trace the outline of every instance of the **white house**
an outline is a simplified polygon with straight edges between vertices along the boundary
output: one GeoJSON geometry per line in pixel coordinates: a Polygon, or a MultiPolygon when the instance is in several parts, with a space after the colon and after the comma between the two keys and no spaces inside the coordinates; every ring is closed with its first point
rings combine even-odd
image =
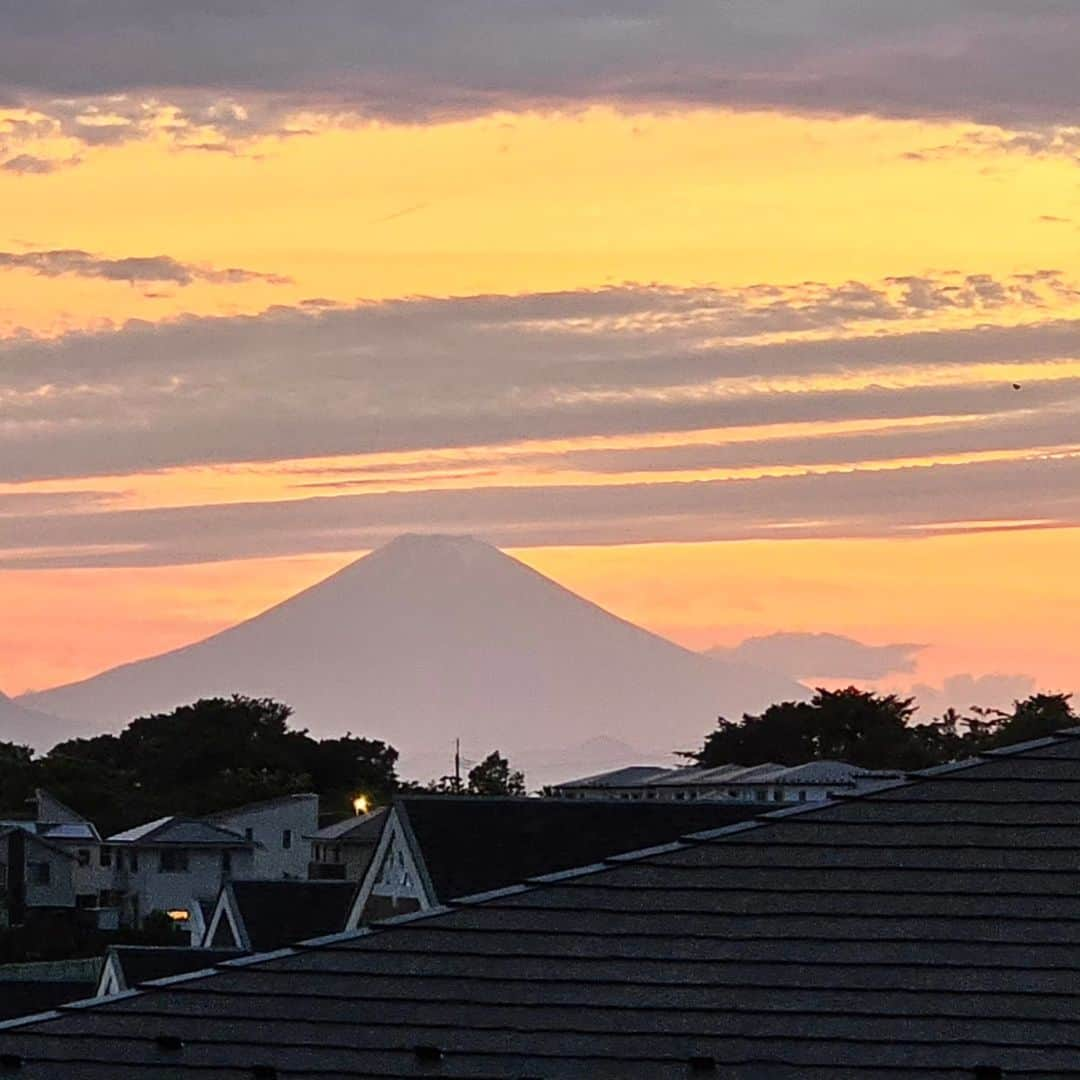
{"type": "Polygon", "coordinates": [[[74,908],[76,899],[73,870],[76,858],[61,847],[24,828],[8,825],[0,830],[0,925],[17,925],[23,923],[30,909],[55,909],[74,908]]]}
{"type": "Polygon", "coordinates": [[[869,790],[901,780],[905,774],[897,770],[870,770],[839,761],[811,761],[793,767],[771,762],[750,766],[731,764],[705,768],[699,767],[673,768],[635,767],[564,783],[552,789],[553,797],[565,799],[616,798],[633,801],[649,800],[686,801],[701,800],[767,803],[817,802],[839,795],[869,790]]]}
{"type": "Polygon", "coordinates": [[[203,821],[237,834],[255,844],[252,873],[246,876],[262,879],[307,879],[312,850],[310,837],[318,830],[319,796],[313,793],[289,795],[207,815],[203,821]]]}
{"type": "Polygon", "coordinates": [[[334,823],[310,835],[307,839],[311,842],[312,859],[307,876],[313,880],[347,881],[359,882],[364,878],[381,835],[388,808],[382,807],[366,814],[353,816],[334,823]]]}
{"type": "Polygon", "coordinates": [[[122,902],[124,922],[138,926],[151,911],[167,912],[183,929],[194,929],[189,926],[197,900],[215,900],[224,882],[233,876],[252,877],[254,868],[255,842],[235,833],[204,821],[177,817],[166,817],[108,837],[105,843],[112,863],[114,887],[122,902]]]}

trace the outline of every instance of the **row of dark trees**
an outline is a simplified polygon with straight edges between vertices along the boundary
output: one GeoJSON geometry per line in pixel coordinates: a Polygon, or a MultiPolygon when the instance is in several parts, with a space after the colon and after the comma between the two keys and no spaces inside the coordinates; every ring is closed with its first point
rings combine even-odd
{"type": "Polygon", "coordinates": [[[0,742],[0,808],[11,810],[22,806],[37,787],[44,787],[95,822],[104,834],[170,814],[197,816],[229,807],[300,791],[318,791],[326,808],[348,813],[353,796],[361,791],[375,803],[386,801],[399,786],[395,768],[399,753],[385,742],[348,735],[319,740],[289,726],[290,707],[271,700],[238,696],[201,700],[166,714],[155,714],[134,720],[120,733],[63,741],[38,759],[25,747],[0,742]]]}
{"type": "MultiPolygon", "coordinates": [[[[425,788],[400,780],[396,773],[397,751],[385,742],[353,736],[318,740],[290,726],[291,708],[272,700],[237,696],[202,700],[169,713],[136,718],[120,733],[66,741],[39,758],[26,747],[0,742],[0,811],[22,810],[36,787],[44,787],[97,823],[104,834],[170,814],[197,815],[294,792],[316,791],[326,812],[346,815],[356,794],[363,793],[373,806],[385,803],[395,792],[425,790],[464,795],[524,795],[526,777],[496,750],[469,771],[467,778],[445,777],[425,788]]],[[[1011,710],[974,709],[964,716],[951,710],[928,723],[914,723],[915,700],[850,688],[839,690],[818,689],[810,701],[780,703],[735,722],[721,718],[700,749],[683,754],[702,765],[778,763],[795,764],[811,760],[838,759],[869,768],[918,769],[963,758],[997,747],[1036,738],[1079,723],[1068,694],[1039,694],[1015,703],[1011,710]]]]}
{"type": "Polygon", "coordinates": [[[1080,723],[1071,706],[1071,694],[1037,694],[1015,703],[1011,710],[974,708],[964,715],[950,709],[942,717],[920,724],[913,722],[916,710],[915,699],[871,693],[851,687],[839,690],[818,689],[809,702],[780,702],[758,715],[745,715],[739,722],[721,718],[700,749],[683,755],[707,767],[728,763],[751,765],[763,763],[796,764],[813,760],[841,760],[868,768],[918,769],[958,760],[995,748],[1034,739],[1080,723]]]}
{"type": "Polygon", "coordinates": [[[39,758],[27,747],[0,741],[0,811],[21,811],[37,787],[43,787],[96,823],[104,835],[169,814],[199,816],[226,808],[296,792],[317,791],[323,808],[332,817],[348,814],[355,796],[363,793],[373,807],[384,803],[398,790],[430,790],[458,794],[525,794],[525,780],[497,750],[475,766],[461,782],[450,776],[423,789],[396,776],[397,749],[381,741],[353,736],[316,740],[305,731],[290,728],[291,709],[280,702],[237,696],[202,700],[166,713],[135,719],[120,733],[64,741],[39,758]]]}

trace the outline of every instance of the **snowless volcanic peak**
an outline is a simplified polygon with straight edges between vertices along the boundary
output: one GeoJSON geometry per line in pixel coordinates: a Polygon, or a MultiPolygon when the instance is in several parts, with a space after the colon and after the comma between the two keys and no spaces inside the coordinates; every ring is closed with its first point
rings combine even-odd
{"type": "Polygon", "coordinates": [[[784,678],[774,680],[757,669],[701,657],[601,609],[489,545],[470,537],[403,535],[305,591],[250,620],[196,644],[111,670],[85,681],[34,695],[30,703],[87,728],[116,727],[143,713],[168,709],[201,696],[235,693],[274,697],[295,707],[297,723],[322,736],[350,731],[387,739],[411,753],[440,748],[459,735],[469,747],[512,749],[575,743],[603,733],[643,745],[695,746],[721,713],[759,707],[779,697],[803,696],[803,687],[784,678]]]}

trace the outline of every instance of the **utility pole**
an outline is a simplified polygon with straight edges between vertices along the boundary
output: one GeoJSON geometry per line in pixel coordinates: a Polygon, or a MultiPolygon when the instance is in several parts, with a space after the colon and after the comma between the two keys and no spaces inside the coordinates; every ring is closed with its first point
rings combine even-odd
{"type": "Polygon", "coordinates": [[[454,768],[454,784],[455,792],[460,793],[462,789],[461,772],[460,738],[455,738],[454,768]]]}

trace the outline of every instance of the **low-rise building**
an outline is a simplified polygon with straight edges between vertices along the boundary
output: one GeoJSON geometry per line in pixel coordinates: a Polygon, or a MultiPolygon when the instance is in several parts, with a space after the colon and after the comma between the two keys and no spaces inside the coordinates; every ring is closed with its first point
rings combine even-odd
{"type": "Polygon", "coordinates": [[[201,820],[242,836],[255,844],[252,877],[263,879],[306,879],[312,855],[311,835],[318,829],[319,811],[319,795],[312,793],[300,793],[267,800],[207,815],[201,820]]]}
{"type": "Polygon", "coordinates": [[[626,768],[557,785],[550,790],[554,798],[574,800],[614,797],[630,801],[731,801],[761,803],[819,802],[840,795],[868,791],[903,778],[904,773],[897,770],[870,770],[844,762],[824,760],[791,766],[770,762],[747,766],[732,764],[710,767],[663,768],[643,766],[626,768]]]}
{"type": "Polygon", "coordinates": [[[312,833],[307,839],[311,842],[312,858],[308,871],[309,879],[360,882],[366,874],[383,829],[387,807],[381,807],[369,813],[350,817],[312,833]]]}
{"type": "Polygon", "coordinates": [[[197,900],[216,898],[224,882],[235,875],[251,878],[254,868],[255,841],[201,820],[169,816],[111,836],[105,842],[112,864],[114,889],[122,906],[124,923],[138,926],[150,912],[161,911],[170,915],[182,929],[187,929],[197,900]]]}

